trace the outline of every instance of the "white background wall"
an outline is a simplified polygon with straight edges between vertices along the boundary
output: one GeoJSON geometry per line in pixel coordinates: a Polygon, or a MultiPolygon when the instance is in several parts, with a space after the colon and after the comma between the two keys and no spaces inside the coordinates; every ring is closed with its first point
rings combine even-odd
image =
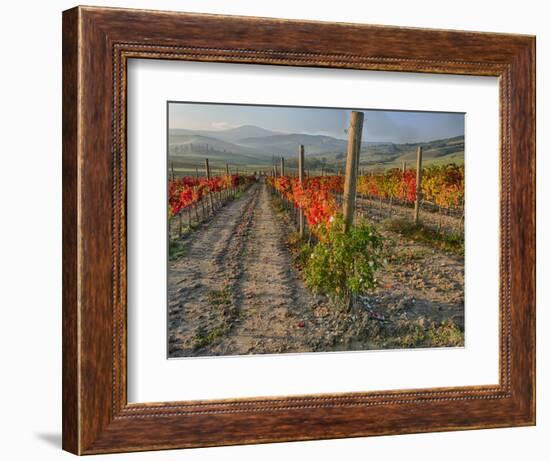
{"type": "MultiPolygon", "coordinates": [[[[61,25],[61,11],[77,4],[70,1],[3,2],[0,18],[2,57],[0,72],[0,316],[0,352],[2,360],[0,383],[2,406],[0,410],[1,455],[2,459],[69,459],[70,455],[60,451],[61,401],[61,25]]],[[[465,0],[459,2],[390,0],[375,2],[344,0],[333,2],[283,0],[264,2],[250,0],[114,1],[97,2],[90,0],[86,4],[335,21],[537,34],[538,176],[538,425],[532,428],[505,429],[294,443],[118,455],[117,459],[170,460],[346,459],[383,459],[432,460],[498,459],[502,461],[521,459],[539,460],[548,459],[550,431],[550,379],[548,361],[550,342],[549,316],[544,313],[548,306],[548,282],[543,286],[550,255],[542,236],[550,231],[549,213],[542,212],[550,197],[550,181],[543,181],[550,173],[543,153],[549,149],[550,137],[542,128],[550,124],[548,91],[544,84],[550,79],[550,33],[545,2],[526,0],[520,2],[465,0]]]]}

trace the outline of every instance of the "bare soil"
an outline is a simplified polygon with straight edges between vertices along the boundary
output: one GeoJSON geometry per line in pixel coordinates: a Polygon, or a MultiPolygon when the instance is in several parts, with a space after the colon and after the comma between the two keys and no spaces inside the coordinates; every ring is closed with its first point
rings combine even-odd
{"type": "MultiPolygon", "coordinates": [[[[413,216],[413,208],[397,204],[391,204],[387,201],[382,201],[365,198],[358,198],[357,203],[357,212],[368,219],[378,223],[388,219],[412,220],[413,216]]],[[[464,229],[464,222],[460,217],[446,214],[444,210],[440,213],[429,210],[420,206],[420,220],[424,225],[433,229],[450,234],[462,233],[464,229]]]]}

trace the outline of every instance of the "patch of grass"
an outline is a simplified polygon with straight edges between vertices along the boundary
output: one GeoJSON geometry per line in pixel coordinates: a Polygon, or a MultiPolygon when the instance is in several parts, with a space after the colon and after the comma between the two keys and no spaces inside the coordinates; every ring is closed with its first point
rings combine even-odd
{"type": "Polygon", "coordinates": [[[425,344],[426,338],[426,334],[423,327],[417,323],[411,323],[405,328],[406,332],[402,336],[398,337],[398,342],[401,347],[406,348],[412,348],[421,346],[425,344]]]}
{"type": "Polygon", "coordinates": [[[194,349],[196,350],[201,349],[215,342],[219,338],[225,334],[225,330],[221,325],[209,331],[205,326],[200,326],[196,333],[194,341],[194,349]]]}
{"type": "Polygon", "coordinates": [[[170,261],[174,261],[179,259],[185,255],[186,251],[186,246],[182,243],[178,241],[170,241],[169,244],[169,259],[170,261]]]}
{"type": "Polygon", "coordinates": [[[236,309],[232,302],[230,290],[227,288],[223,288],[225,289],[211,291],[208,295],[208,300],[209,304],[214,311],[218,311],[224,318],[233,318],[236,314],[236,309]]]}
{"type": "Polygon", "coordinates": [[[399,234],[407,238],[420,242],[426,243],[434,247],[460,256],[464,256],[464,238],[462,234],[452,234],[442,233],[421,224],[416,225],[412,222],[403,220],[392,220],[384,223],[385,229],[399,234]]]}
{"type": "Polygon", "coordinates": [[[431,250],[421,249],[404,249],[406,250],[396,251],[392,253],[388,252],[387,258],[390,262],[397,265],[421,261],[430,255],[431,250]]]}
{"type": "Polygon", "coordinates": [[[427,333],[427,338],[431,346],[437,347],[438,346],[464,346],[464,332],[451,320],[447,320],[437,327],[430,328],[427,333]]]}
{"type": "Polygon", "coordinates": [[[199,350],[212,344],[229,332],[234,322],[239,316],[238,310],[234,305],[232,301],[230,292],[227,287],[222,290],[211,291],[208,295],[209,313],[213,325],[209,327],[201,325],[196,332],[194,340],[194,349],[199,350]]]}
{"type": "Polygon", "coordinates": [[[244,196],[245,192],[238,190],[240,191],[235,192],[234,197],[235,200],[240,198],[244,196]]]}
{"type": "Polygon", "coordinates": [[[281,213],[286,211],[284,205],[283,200],[277,195],[272,195],[271,200],[272,205],[276,211],[281,212],[281,213]]]}
{"type": "Polygon", "coordinates": [[[432,322],[428,323],[425,319],[416,319],[418,320],[392,322],[384,324],[376,321],[368,321],[365,325],[361,327],[363,336],[370,344],[371,348],[376,349],[405,349],[435,347],[459,347],[464,346],[464,331],[456,323],[449,319],[440,323],[432,322]]]}
{"type": "Polygon", "coordinates": [[[305,265],[310,258],[313,251],[314,246],[311,242],[301,239],[298,232],[292,232],[286,242],[291,252],[293,264],[300,270],[304,268],[305,265]]]}
{"type": "Polygon", "coordinates": [[[433,323],[426,328],[421,324],[417,322],[413,322],[401,328],[402,333],[398,338],[397,342],[400,347],[408,348],[421,347],[455,347],[464,345],[464,332],[451,320],[447,320],[438,325],[433,323]]]}

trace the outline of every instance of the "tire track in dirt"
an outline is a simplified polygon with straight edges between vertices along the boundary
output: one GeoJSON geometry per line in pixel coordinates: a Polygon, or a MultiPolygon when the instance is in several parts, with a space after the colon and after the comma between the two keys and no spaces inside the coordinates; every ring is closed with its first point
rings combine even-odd
{"type": "Polygon", "coordinates": [[[168,280],[168,313],[169,357],[191,356],[196,347],[196,339],[200,331],[209,331],[215,328],[216,318],[211,317],[210,306],[213,296],[217,297],[229,290],[240,272],[237,255],[242,251],[243,236],[247,231],[252,213],[258,199],[259,185],[252,185],[243,197],[227,205],[199,230],[193,233],[185,241],[185,254],[180,260],[169,263],[168,280]]]}
{"type": "Polygon", "coordinates": [[[213,354],[253,354],[310,351],[310,339],[314,332],[309,330],[315,323],[312,312],[316,299],[305,287],[294,271],[291,256],[284,243],[290,231],[273,208],[267,188],[263,183],[249,232],[247,233],[241,262],[243,271],[235,286],[235,299],[240,315],[239,324],[219,343],[210,349],[213,354]]]}

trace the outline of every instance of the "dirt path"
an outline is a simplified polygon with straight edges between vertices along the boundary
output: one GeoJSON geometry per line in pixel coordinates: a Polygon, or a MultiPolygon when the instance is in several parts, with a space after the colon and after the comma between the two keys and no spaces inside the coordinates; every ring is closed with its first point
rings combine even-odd
{"type": "Polygon", "coordinates": [[[310,350],[309,337],[312,332],[308,330],[313,321],[312,308],[315,298],[303,285],[294,270],[290,255],[284,243],[288,236],[289,231],[274,210],[266,186],[262,185],[259,198],[247,236],[242,257],[243,273],[236,286],[236,302],[241,315],[238,324],[227,337],[212,349],[214,353],[227,354],[295,352],[310,350]]]}
{"type": "MultiPolygon", "coordinates": [[[[197,231],[191,234],[184,240],[185,248],[185,255],[177,261],[169,263],[168,278],[168,304],[169,356],[189,355],[195,348],[201,332],[213,331],[219,322],[210,311],[211,303],[225,307],[219,300],[231,287],[239,270],[237,257],[242,248],[242,236],[246,233],[251,215],[258,199],[259,185],[254,185],[245,192],[244,196],[227,205],[197,231]]],[[[222,308],[221,315],[225,315],[222,308]]]]}
{"type": "Polygon", "coordinates": [[[312,337],[320,335],[320,329],[312,329],[316,319],[313,312],[320,300],[308,292],[295,272],[289,252],[284,243],[288,235],[288,229],[274,210],[265,184],[253,186],[244,197],[226,207],[212,221],[189,240],[184,258],[170,266],[169,276],[170,324],[169,356],[226,355],[262,353],[297,352],[311,350],[312,337]]]}

